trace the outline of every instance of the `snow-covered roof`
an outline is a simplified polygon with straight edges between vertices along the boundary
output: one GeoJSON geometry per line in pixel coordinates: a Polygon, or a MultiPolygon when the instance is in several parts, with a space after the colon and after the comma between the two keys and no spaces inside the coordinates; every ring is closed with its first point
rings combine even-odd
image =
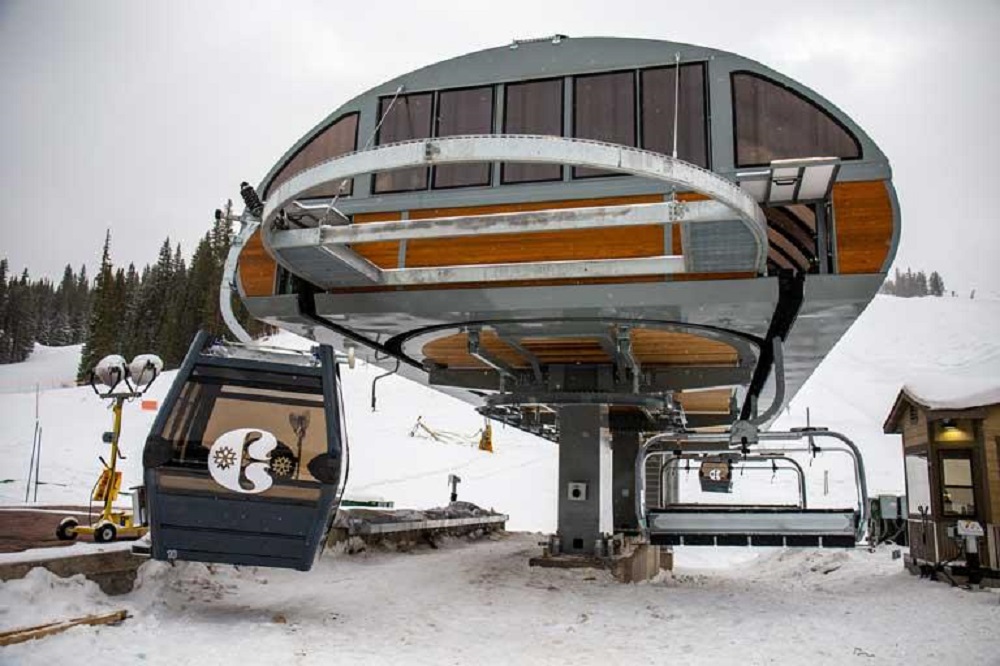
{"type": "Polygon", "coordinates": [[[952,411],[973,409],[991,405],[1000,404],[1000,380],[992,378],[941,375],[908,381],[901,389],[883,426],[884,433],[898,432],[896,428],[904,400],[930,411],[952,411]]]}
{"type": "Polygon", "coordinates": [[[1000,379],[941,376],[932,381],[924,380],[906,383],[902,390],[911,400],[931,410],[955,410],[968,409],[1000,403],[1000,379]]]}

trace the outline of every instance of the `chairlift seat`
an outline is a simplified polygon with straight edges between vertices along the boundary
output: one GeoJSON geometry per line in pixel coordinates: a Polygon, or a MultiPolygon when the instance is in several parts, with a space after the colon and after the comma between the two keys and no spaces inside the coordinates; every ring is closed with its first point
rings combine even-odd
{"type": "Polygon", "coordinates": [[[680,504],[660,509],[649,509],[647,517],[651,542],[658,545],[766,546],[791,547],[821,547],[854,548],[857,539],[858,513],[851,509],[830,508],[806,509],[789,505],[768,506],[758,505],[707,505],[680,504]]]}

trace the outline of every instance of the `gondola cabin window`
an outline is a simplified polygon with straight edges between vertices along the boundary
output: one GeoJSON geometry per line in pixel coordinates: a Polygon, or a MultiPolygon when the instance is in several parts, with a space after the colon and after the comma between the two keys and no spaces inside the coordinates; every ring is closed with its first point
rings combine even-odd
{"type": "Polygon", "coordinates": [[[185,386],[167,422],[163,436],[171,444],[173,453],[170,462],[161,469],[173,478],[164,481],[167,486],[184,485],[214,492],[227,490],[243,494],[261,494],[265,497],[295,497],[305,499],[318,491],[320,482],[310,471],[310,463],[328,452],[326,415],[322,393],[189,381],[185,386]],[[175,474],[185,469],[193,471],[209,470],[210,478],[175,474]]]}
{"type": "Polygon", "coordinates": [[[856,137],[831,115],[798,93],[764,77],[747,72],[732,73],[732,87],[735,133],[735,154],[737,167],[766,166],[775,160],[814,157],[838,157],[846,160],[858,159],[862,156],[860,143],[856,137]]]}

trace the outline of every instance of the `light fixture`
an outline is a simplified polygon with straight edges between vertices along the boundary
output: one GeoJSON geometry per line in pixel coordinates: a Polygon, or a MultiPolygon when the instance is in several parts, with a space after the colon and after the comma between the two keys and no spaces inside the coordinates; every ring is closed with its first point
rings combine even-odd
{"type": "Polygon", "coordinates": [[[941,429],[945,431],[953,431],[958,429],[958,428],[954,419],[943,419],[941,422],[941,429]]]}

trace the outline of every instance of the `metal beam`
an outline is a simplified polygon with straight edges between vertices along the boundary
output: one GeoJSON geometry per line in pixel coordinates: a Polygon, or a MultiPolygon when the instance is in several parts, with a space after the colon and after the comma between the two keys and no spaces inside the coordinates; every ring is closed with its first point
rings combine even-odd
{"type": "Polygon", "coordinates": [[[680,221],[688,223],[732,220],[735,214],[725,205],[712,200],[686,203],[668,202],[614,206],[448,217],[430,219],[383,222],[334,226],[325,225],[314,228],[278,231],[273,234],[270,244],[274,250],[321,245],[332,245],[422,239],[434,239],[499,234],[528,233],[639,226],[664,225],[680,221]]]}
{"type": "Polygon", "coordinates": [[[467,343],[468,353],[474,358],[489,366],[504,375],[511,377],[516,376],[516,371],[505,362],[493,355],[487,350],[482,348],[480,341],[480,331],[477,329],[470,329],[467,334],[467,343]]]}
{"type": "MultiPolygon", "coordinates": [[[[314,187],[364,174],[409,167],[477,162],[517,162],[566,164],[604,169],[668,183],[703,194],[729,208],[738,222],[746,227],[755,238],[757,271],[765,272],[768,243],[766,218],[753,198],[731,181],[712,172],[662,154],[620,145],[566,137],[519,135],[469,135],[416,140],[386,145],[343,155],[323,162],[292,177],[270,192],[262,215],[264,227],[270,231],[271,221],[282,210],[314,187]]],[[[270,249],[271,233],[264,237],[264,244],[270,249]]]]}
{"type": "Polygon", "coordinates": [[[659,256],[629,259],[617,259],[473,265],[465,266],[447,266],[427,268],[391,269],[382,271],[380,283],[386,286],[432,285],[462,283],[557,279],[605,278],[650,275],[671,275],[685,272],[683,256],[659,256]]]}

